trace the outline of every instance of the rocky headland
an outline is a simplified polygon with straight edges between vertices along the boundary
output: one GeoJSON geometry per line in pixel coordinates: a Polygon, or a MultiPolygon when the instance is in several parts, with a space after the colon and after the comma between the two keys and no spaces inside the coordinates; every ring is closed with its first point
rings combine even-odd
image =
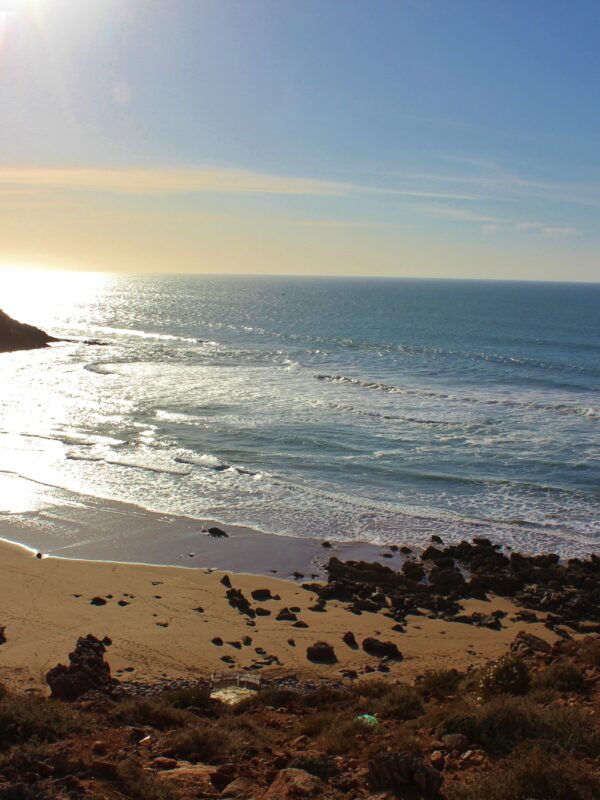
{"type": "Polygon", "coordinates": [[[0,352],[9,352],[22,350],[37,349],[46,347],[51,343],[59,340],[51,336],[44,331],[32,325],[16,321],[0,309],[0,352]]]}

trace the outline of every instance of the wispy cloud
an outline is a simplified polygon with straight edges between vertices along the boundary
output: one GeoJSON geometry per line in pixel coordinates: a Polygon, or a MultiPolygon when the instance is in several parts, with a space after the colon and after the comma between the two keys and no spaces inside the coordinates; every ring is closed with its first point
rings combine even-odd
{"type": "Polygon", "coordinates": [[[546,236],[551,237],[574,236],[580,235],[581,231],[574,227],[566,226],[564,227],[542,227],[542,233],[546,236]]]}
{"type": "Polygon", "coordinates": [[[496,224],[503,221],[493,216],[476,211],[442,204],[422,204],[415,207],[419,210],[431,214],[435,214],[459,221],[474,222],[479,222],[496,224]]]}
{"type": "Polygon", "coordinates": [[[468,200],[473,199],[471,195],[463,193],[374,186],[309,178],[277,175],[238,169],[216,168],[168,168],[146,169],[124,168],[54,168],[46,167],[28,168],[0,167],[0,186],[17,187],[34,187],[38,189],[84,190],[124,194],[147,195],[197,193],[259,194],[287,195],[340,196],[361,193],[396,195],[401,197],[468,200]]]}

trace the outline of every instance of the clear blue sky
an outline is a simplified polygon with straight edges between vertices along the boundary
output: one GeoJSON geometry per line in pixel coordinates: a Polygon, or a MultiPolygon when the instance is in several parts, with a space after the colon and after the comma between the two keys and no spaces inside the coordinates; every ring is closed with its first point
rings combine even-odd
{"type": "Polygon", "coordinates": [[[600,280],[600,3],[583,0],[181,0],[0,0],[0,219],[0,263],[88,269],[147,269],[329,273],[600,280]]]}

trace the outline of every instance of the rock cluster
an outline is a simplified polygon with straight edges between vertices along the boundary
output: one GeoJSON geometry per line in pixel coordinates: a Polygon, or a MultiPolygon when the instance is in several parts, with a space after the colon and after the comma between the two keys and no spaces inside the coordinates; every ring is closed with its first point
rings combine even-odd
{"type": "MultiPolygon", "coordinates": [[[[560,633],[559,624],[587,632],[600,632],[600,621],[600,557],[592,555],[587,559],[572,559],[562,564],[556,554],[528,556],[517,553],[505,554],[500,546],[484,538],[476,538],[471,542],[466,541],[444,547],[428,546],[419,559],[406,560],[400,572],[378,563],[350,561],[343,562],[332,556],[327,565],[328,582],[324,585],[305,583],[302,587],[318,595],[320,604],[332,599],[348,603],[349,610],[355,613],[382,611],[399,623],[404,623],[407,614],[420,614],[422,609],[428,610],[431,616],[496,629],[501,627],[502,612],[494,612],[489,615],[461,614],[460,600],[469,598],[488,599],[489,593],[512,598],[521,606],[547,613],[546,625],[560,633]]],[[[531,621],[537,619],[532,612],[531,621]]]]}
{"type": "Polygon", "coordinates": [[[115,696],[119,685],[117,680],[111,676],[110,665],[103,659],[106,648],[104,643],[90,633],[85,637],[80,637],[77,641],[75,650],[69,654],[69,665],[59,664],[50,670],[46,676],[46,680],[51,690],[51,696],[56,699],[71,701],[76,700],[89,691],[99,691],[110,696],[115,696]]]}

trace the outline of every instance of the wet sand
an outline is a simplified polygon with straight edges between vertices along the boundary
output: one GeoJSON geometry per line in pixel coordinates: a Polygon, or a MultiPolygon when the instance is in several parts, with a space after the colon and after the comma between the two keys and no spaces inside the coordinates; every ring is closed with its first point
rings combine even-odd
{"type": "Polygon", "coordinates": [[[201,519],[151,512],[130,504],[90,497],[82,497],[84,502],[47,503],[34,511],[12,514],[0,513],[0,538],[20,543],[45,554],[63,558],[192,567],[208,567],[236,572],[292,578],[295,571],[307,576],[324,574],[324,566],[332,554],[342,559],[380,561],[396,568],[401,566],[404,557],[387,547],[359,542],[331,542],[332,549],[324,548],[322,538],[293,537],[267,533],[241,525],[228,525],[214,519],[201,519]],[[226,538],[212,538],[204,531],[213,526],[223,529],[229,534],[226,538]]]}
{"type": "Polygon", "coordinates": [[[345,631],[352,631],[359,643],[368,635],[396,642],[405,659],[390,666],[393,677],[408,681],[428,669],[455,667],[460,669],[500,655],[522,627],[552,642],[556,637],[542,625],[509,621],[515,607],[509,600],[465,601],[467,611],[501,609],[509,612],[500,631],[410,615],[405,633],[392,631],[393,621],[379,612],[354,615],[340,603],[329,601],[326,612],[310,611],[316,596],[291,580],[245,574],[230,574],[231,583],[250,599],[253,588],[268,588],[281,599],[251,603],[271,611],[270,616],[256,617],[253,625],[226,601],[223,573],[204,569],[103,562],[47,557],[40,559],[21,546],[0,541],[0,625],[5,627],[6,642],[0,646],[0,681],[20,690],[45,691],[44,673],[59,661],[65,662],[78,636],[89,633],[113,639],[107,657],[118,678],[152,682],[162,677],[203,678],[211,671],[229,669],[222,656],[235,658],[234,670],[246,669],[263,657],[254,650],[258,647],[279,658],[280,664],[261,669],[258,674],[296,673],[299,677],[339,677],[342,669],[362,670],[367,665],[377,668],[379,660],[347,646],[341,639],[345,631]],[[320,639],[334,645],[338,663],[317,667],[306,659],[306,648],[320,639]],[[282,607],[298,607],[297,617],[309,627],[296,629],[290,621],[276,621],[275,616],[282,607]],[[248,635],[253,643],[238,648],[228,642],[240,642],[248,635]],[[90,604],[95,596],[107,601],[102,605],[90,604]],[[224,639],[222,647],[211,643],[216,636],[224,639]]]}

